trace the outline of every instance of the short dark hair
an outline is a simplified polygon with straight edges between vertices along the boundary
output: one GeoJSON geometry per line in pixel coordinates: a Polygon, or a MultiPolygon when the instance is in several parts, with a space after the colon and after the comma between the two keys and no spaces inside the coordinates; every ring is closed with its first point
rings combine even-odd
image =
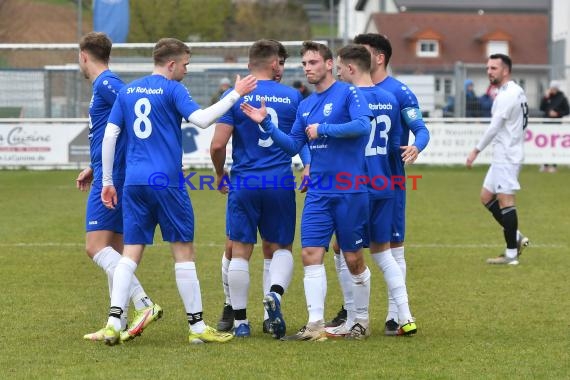
{"type": "Polygon", "coordinates": [[[363,45],[367,45],[371,47],[379,54],[383,54],[385,58],[385,62],[386,66],[388,66],[392,53],[392,47],[390,42],[387,36],[379,34],[373,33],[367,33],[363,34],[360,34],[355,37],[353,41],[356,44],[363,45]]]}
{"type": "Polygon", "coordinates": [[[302,45],[302,47],[300,51],[300,55],[302,56],[308,51],[313,51],[318,53],[322,56],[325,61],[327,60],[331,60],[333,59],[332,52],[329,47],[321,43],[319,43],[312,41],[304,41],[302,45]]]}
{"type": "Polygon", "coordinates": [[[191,55],[191,51],[189,47],[183,42],[175,38],[161,38],[155,45],[153,51],[153,60],[156,65],[163,65],[169,61],[177,59],[181,56],[185,54],[191,55]]]}
{"type": "Polygon", "coordinates": [[[288,52],[286,48],[280,41],[273,39],[269,39],[267,40],[272,41],[276,43],[279,49],[279,57],[284,59],[285,61],[289,56],[288,52]]]}
{"type": "Polygon", "coordinates": [[[512,62],[511,58],[507,55],[499,53],[495,53],[497,54],[491,54],[489,57],[489,59],[500,59],[504,65],[506,65],[508,68],[509,73],[511,72],[512,68],[512,62]]]}
{"type": "Polygon", "coordinates": [[[273,40],[266,39],[262,39],[253,43],[249,50],[248,54],[249,60],[249,64],[254,67],[259,67],[264,65],[270,62],[270,60],[280,57],[279,50],[280,50],[277,41],[273,40]]]}
{"type": "Polygon", "coordinates": [[[337,55],[343,63],[352,63],[356,65],[361,71],[370,71],[371,67],[371,56],[368,50],[364,46],[355,44],[351,44],[341,48],[337,51],[337,55]]]}
{"type": "Polygon", "coordinates": [[[109,62],[112,46],[112,42],[106,34],[102,32],[89,32],[80,39],[79,46],[80,51],[84,51],[90,54],[94,59],[107,64],[109,62]]]}

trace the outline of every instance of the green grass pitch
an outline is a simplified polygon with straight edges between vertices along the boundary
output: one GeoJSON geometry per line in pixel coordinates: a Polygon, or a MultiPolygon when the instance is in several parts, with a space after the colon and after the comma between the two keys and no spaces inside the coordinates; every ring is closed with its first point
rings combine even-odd
{"type": "MultiPolygon", "coordinates": [[[[524,166],[520,178],[523,188],[517,199],[520,229],[531,239],[532,246],[525,251],[518,267],[489,266],[484,260],[503,251],[502,231],[486,210],[479,204],[478,195],[487,166],[473,168],[414,166],[407,173],[421,175],[417,190],[408,192],[407,235],[408,289],[412,311],[418,322],[418,335],[407,339],[382,336],[386,305],[386,291],[381,272],[367,259],[372,272],[371,318],[372,336],[364,342],[279,342],[262,333],[261,252],[257,246],[252,258],[249,315],[253,329],[251,339],[233,341],[224,345],[189,346],[184,311],[176,289],[169,247],[158,239],[155,245],[148,247],[137,273],[148,294],[164,308],[164,317],[131,343],[113,347],[81,340],[85,333],[104,327],[109,300],[105,275],[84,253],[84,211],[86,194],[75,190],[76,171],[0,171],[0,282],[1,288],[0,377],[8,379],[100,378],[285,379],[524,379],[557,379],[570,377],[570,351],[568,279],[569,248],[570,170],[562,167],[557,174],[539,173],[536,166],[524,166]]],[[[200,278],[206,322],[215,326],[224,301],[220,278],[220,258],[223,250],[225,197],[215,191],[191,191],[196,219],[197,269],[200,278]]],[[[302,280],[303,275],[298,238],[293,249],[296,261],[293,282],[282,303],[289,334],[303,325],[307,319],[302,280]]],[[[342,302],[330,253],[325,259],[329,283],[326,310],[327,318],[333,317],[342,302]]],[[[298,205],[300,211],[304,196],[299,194],[298,205]]]]}

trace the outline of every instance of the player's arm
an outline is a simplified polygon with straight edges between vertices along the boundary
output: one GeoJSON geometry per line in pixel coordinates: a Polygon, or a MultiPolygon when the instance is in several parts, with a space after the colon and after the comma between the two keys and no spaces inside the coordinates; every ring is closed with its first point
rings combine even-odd
{"type": "Polygon", "coordinates": [[[361,116],[346,123],[338,124],[313,124],[307,127],[307,132],[313,139],[322,136],[327,136],[337,138],[354,138],[365,135],[369,135],[370,131],[370,117],[366,116],[361,116]],[[313,137],[315,131],[317,137],[313,137]]]}
{"type": "Polygon", "coordinates": [[[81,171],[78,176],[76,180],[76,187],[81,191],[86,191],[88,190],[93,179],[93,170],[91,166],[89,166],[81,171]]]}
{"type": "Polygon", "coordinates": [[[413,105],[404,108],[400,111],[401,115],[401,118],[406,125],[411,130],[414,135],[414,142],[412,145],[402,146],[400,148],[402,152],[401,155],[403,161],[408,164],[414,163],[418,157],[419,153],[425,149],[430,139],[429,131],[423,121],[421,112],[416,101],[413,105]]]}
{"type": "Polygon", "coordinates": [[[228,193],[229,190],[227,186],[220,187],[224,178],[228,174],[224,168],[226,159],[226,147],[231,137],[233,130],[233,126],[225,123],[218,123],[215,127],[214,135],[211,142],[210,153],[212,161],[217,178],[217,187],[220,192],[224,194],[228,193]]]}
{"type": "Polygon", "coordinates": [[[243,80],[239,75],[236,78],[234,89],[232,90],[216,103],[204,109],[199,109],[192,112],[187,118],[188,121],[197,126],[203,129],[207,128],[226,112],[243,96],[249,93],[255,89],[257,84],[256,78],[251,75],[246,76],[243,80]]]}
{"type": "Polygon", "coordinates": [[[101,194],[101,199],[106,208],[114,209],[114,207],[118,202],[118,198],[113,182],[113,172],[116,142],[121,130],[118,125],[108,122],[106,128],[102,143],[102,182],[103,188],[101,194]]]}
{"type": "Polygon", "coordinates": [[[470,153],[467,158],[466,163],[466,167],[470,168],[480,152],[485,149],[497,134],[502,126],[503,127],[505,123],[505,119],[498,115],[496,115],[491,118],[490,126],[486,130],[484,134],[474,149],[470,153]]]}
{"type": "Polygon", "coordinates": [[[256,108],[245,102],[240,105],[242,111],[262,128],[265,132],[269,133],[271,137],[276,144],[278,146],[289,155],[293,156],[300,152],[303,147],[307,142],[299,117],[297,117],[292,127],[290,136],[288,135],[276,127],[267,113],[264,100],[261,100],[261,108],[256,108]]]}

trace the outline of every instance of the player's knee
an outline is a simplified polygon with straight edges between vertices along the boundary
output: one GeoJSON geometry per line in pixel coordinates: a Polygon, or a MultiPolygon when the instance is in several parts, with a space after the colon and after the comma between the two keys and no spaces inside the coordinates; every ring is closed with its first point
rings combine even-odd
{"type": "Polygon", "coordinates": [[[360,274],[365,270],[365,266],[364,259],[362,254],[351,253],[345,255],[345,260],[347,264],[347,266],[351,274],[356,275],[360,274]]]}

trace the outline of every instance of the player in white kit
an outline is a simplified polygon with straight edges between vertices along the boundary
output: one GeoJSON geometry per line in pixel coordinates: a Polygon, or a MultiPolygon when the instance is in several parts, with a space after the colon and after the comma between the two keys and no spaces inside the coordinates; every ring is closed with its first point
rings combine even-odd
{"type": "Polygon", "coordinates": [[[524,158],[524,130],[527,126],[528,116],[528,110],[527,99],[523,89],[511,79],[512,62],[509,56],[502,54],[494,54],[489,57],[487,64],[487,73],[491,84],[497,85],[500,89],[493,103],[491,121],[489,126],[476,146],[470,153],[466,161],[466,166],[470,168],[480,152],[491,143],[493,147],[493,158],[482,187],[480,197],[481,201],[503,228],[506,245],[504,254],[486,261],[490,264],[499,264],[518,265],[518,259],[523,248],[529,245],[529,240],[518,231],[518,220],[515,202],[515,194],[520,188],[518,177],[524,158]]]}

